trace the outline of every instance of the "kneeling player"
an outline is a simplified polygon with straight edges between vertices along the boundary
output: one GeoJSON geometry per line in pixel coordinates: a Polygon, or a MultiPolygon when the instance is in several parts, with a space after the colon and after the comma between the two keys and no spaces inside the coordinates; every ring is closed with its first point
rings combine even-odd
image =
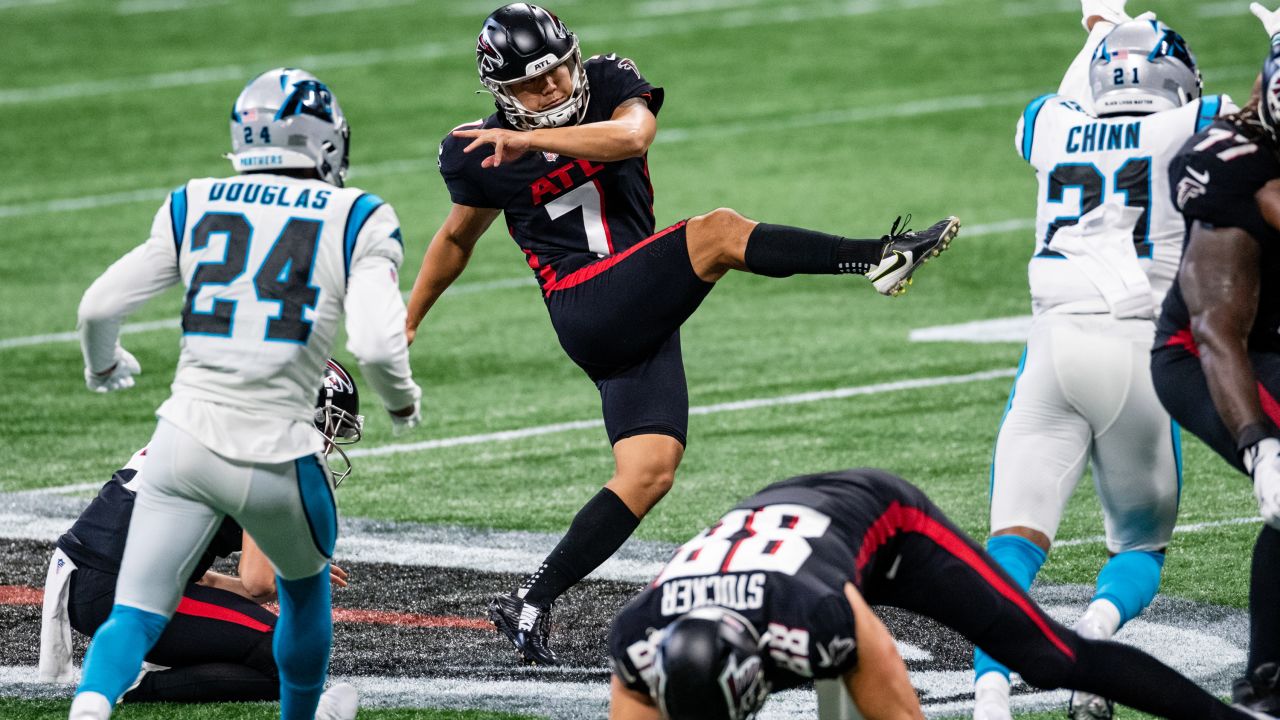
{"type": "MultiPolygon", "coordinates": [[[[199,702],[274,701],[280,698],[280,680],[272,649],[277,616],[261,605],[276,599],[274,568],[252,540],[229,515],[223,520],[188,581],[174,615],[146,657],[148,668],[123,698],[129,702],[199,702]],[[239,551],[238,578],[209,570],[215,558],[239,551]]],[[[92,637],[107,619],[114,603],[117,578],[137,491],[144,482],[145,447],[107,482],[69,530],[59,538],[46,581],[40,664],[42,680],[67,680],[71,677],[70,630],[92,637]]],[[[324,385],[318,397],[315,422],[328,447],[347,457],[336,445],[359,441],[362,422],[356,385],[341,365],[331,359],[324,372],[324,385]]],[[[331,566],[332,583],[345,587],[347,574],[340,567],[331,566]]],[[[322,696],[319,716],[323,718],[327,703],[322,696]]],[[[348,462],[345,471],[334,476],[343,479],[351,470],[348,462]]]]}
{"type": "Polygon", "coordinates": [[[928,616],[957,631],[1039,688],[1080,688],[1161,717],[1191,720],[1253,717],[1214,698],[1189,680],[1138,649],[1110,642],[1085,639],[1051,619],[981,547],[961,532],[919,489],[891,474],[870,468],[791,478],[771,485],[742,503],[681,548],[652,584],[617,615],[608,640],[613,667],[610,718],[614,720],[750,718],[772,691],[796,687],[814,678],[841,678],[862,715],[869,719],[924,716],[892,638],[868,604],[890,605],[928,616]]]}

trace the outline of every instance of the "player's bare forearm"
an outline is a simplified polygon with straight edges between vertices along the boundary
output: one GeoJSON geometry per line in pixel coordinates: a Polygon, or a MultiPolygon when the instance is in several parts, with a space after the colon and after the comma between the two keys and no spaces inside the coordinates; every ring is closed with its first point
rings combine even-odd
{"type": "Polygon", "coordinates": [[[620,105],[608,121],[528,131],[517,131],[501,129],[455,130],[452,135],[473,140],[463,151],[472,152],[485,145],[494,146],[494,154],[483,161],[481,166],[489,168],[514,161],[528,152],[538,151],[554,153],[595,162],[612,162],[644,155],[652,143],[657,131],[656,119],[643,98],[633,98],[620,105]]]}
{"type": "Polygon", "coordinates": [[[1248,355],[1247,344],[1259,297],[1259,244],[1248,232],[1235,228],[1209,228],[1197,222],[1192,229],[1192,235],[1183,262],[1179,283],[1191,317],[1191,331],[1199,349],[1201,363],[1215,407],[1229,430],[1237,437],[1243,428],[1264,420],[1256,386],[1257,380],[1248,355]]]}
{"type": "Polygon", "coordinates": [[[468,263],[475,244],[501,211],[495,209],[477,208],[455,204],[443,224],[433,237],[424,256],[422,265],[416,278],[407,303],[406,329],[411,343],[423,319],[440,296],[460,275],[468,263]]]}
{"type": "Polygon", "coordinates": [[[854,669],[843,676],[845,686],[862,716],[867,720],[924,720],[918,698],[910,682],[905,665],[898,652],[891,634],[851,584],[846,584],[845,593],[854,612],[858,663],[854,669]]]}
{"type": "Polygon", "coordinates": [[[660,720],[660,713],[649,697],[629,689],[614,674],[611,681],[609,720],[660,720]]]}

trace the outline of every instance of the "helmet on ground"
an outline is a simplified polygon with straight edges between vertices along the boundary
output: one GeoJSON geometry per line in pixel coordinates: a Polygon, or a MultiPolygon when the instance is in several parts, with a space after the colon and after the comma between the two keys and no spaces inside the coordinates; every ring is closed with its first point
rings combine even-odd
{"type": "Polygon", "coordinates": [[[512,3],[498,9],[487,18],[478,37],[476,52],[478,69],[482,83],[492,93],[498,108],[513,126],[522,130],[562,126],[580,121],[585,113],[589,97],[588,83],[576,36],[552,13],[538,6],[525,3],[512,3]],[[568,98],[557,106],[539,111],[530,110],[520,103],[510,88],[516,84],[552,71],[562,65],[567,65],[573,81],[573,88],[568,98]]]}
{"type": "Polygon", "coordinates": [[[1280,47],[1273,47],[1263,66],[1261,76],[1261,84],[1258,108],[1258,119],[1273,140],[1280,139],[1280,47]]]}
{"type": "Polygon", "coordinates": [[[665,629],[657,647],[654,660],[655,680],[651,685],[651,692],[664,718],[672,720],[748,720],[761,709],[771,689],[765,675],[763,648],[767,641],[748,620],[738,613],[723,607],[711,606],[697,609],[683,615],[665,629]]]}
{"type": "Polygon", "coordinates": [[[328,359],[323,372],[323,380],[317,400],[314,420],[316,428],[325,437],[325,455],[336,450],[345,465],[341,472],[334,472],[335,486],[351,474],[351,463],[341,446],[353,444],[361,439],[364,417],[359,414],[359,395],[354,381],[345,368],[334,359],[328,359]]]}
{"type": "Polygon", "coordinates": [[[1153,19],[1128,21],[1117,26],[1101,42],[1092,59],[1089,74],[1095,109],[1099,116],[1121,114],[1146,114],[1179,107],[1201,96],[1201,78],[1194,58],[1182,36],[1163,23],[1153,19]]]}
{"type": "Polygon", "coordinates": [[[228,156],[237,172],[271,171],[278,169],[314,169],[321,179],[339,187],[343,186],[347,174],[349,155],[349,128],[336,98],[325,84],[308,72],[292,68],[277,68],[261,74],[248,83],[235,101],[230,118],[232,153],[228,156]]]}

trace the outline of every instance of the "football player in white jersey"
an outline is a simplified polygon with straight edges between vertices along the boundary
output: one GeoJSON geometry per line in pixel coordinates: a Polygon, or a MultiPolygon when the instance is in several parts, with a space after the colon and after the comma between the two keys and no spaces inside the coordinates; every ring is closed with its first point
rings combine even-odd
{"type": "MultiPolygon", "coordinates": [[[[1036,170],[1038,181],[1036,247],[1028,270],[1034,321],[995,445],[991,476],[991,536],[986,549],[1026,589],[1046,559],[1069,497],[1089,464],[1103,509],[1108,559],[1098,574],[1096,594],[1074,629],[1089,639],[1107,639],[1151,602],[1159,586],[1166,548],[1175,522],[1181,483],[1179,432],[1155,394],[1148,366],[1155,316],[1178,268],[1184,229],[1182,217],[1169,199],[1167,167],[1185,140],[1218,117],[1236,109],[1225,96],[1201,96],[1200,75],[1182,37],[1152,16],[1129,20],[1122,0],[1082,0],[1088,42],[1067,71],[1058,93],[1038,97],[1027,106],[1017,126],[1016,149],[1036,170]]],[[[980,650],[976,654],[975,720],[1009,719],[1009,670],[980,650]]],[[[1077,692],[1068,711],[1073,719],[1112,717],[1109,700],[1077,692]]]]}
{"type": "Polygon", "coordinates": [[[349,129],[331,90],[310,73],[282,67],[255,77],[240,94],[231,112],[233,177],[193,179],[170,194],[156,215],[149,239],[112,265],[86,292],[79,309],[79,327],[89,389],[102,392],[130,387],[140,366],[118,343],[120,322],[149,298],[180,282],[186,287],[180,360],[170,396],[158,410],[158,426],[148,446],[148,483],[138,492],[111,614],[92,640],[69,716],[74,720],[104,719],[136,675],[144,657],[175,610],[186,577],[225,515],[233,517],[257,542],[276,570],[280,611],[274,651],[281,682],[281,717],[287,720],[354,718],[357,698],[349,685],[323,690],[332,638],[328,563],[337,537],[337,516],[324,442],[313,426],[314,402],[342,315],[347,315],[348,348],[398,426],[417,425],[421,391],[411,378],[397,270],[402,260],[402,238],[394,209],[376,196],[345,186],[349,129]]]}

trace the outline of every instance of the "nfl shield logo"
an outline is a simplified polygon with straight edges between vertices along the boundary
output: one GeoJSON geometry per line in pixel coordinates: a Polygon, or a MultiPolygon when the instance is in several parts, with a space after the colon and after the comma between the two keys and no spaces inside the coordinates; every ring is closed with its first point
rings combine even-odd
{"type": "Polygon", "coordinates": [[[549,162],[555,162],[559,157],[559,153],[543,152],[544,158],[549,162]]]}

